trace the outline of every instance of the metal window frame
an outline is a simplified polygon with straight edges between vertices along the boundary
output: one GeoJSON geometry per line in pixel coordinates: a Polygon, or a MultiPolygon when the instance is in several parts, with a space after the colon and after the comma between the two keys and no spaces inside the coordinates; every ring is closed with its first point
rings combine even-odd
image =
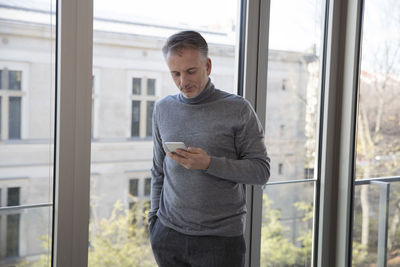
{"type": "Polygon", "coordinates": [[[316,267],[328,267],[335,266],[340,267],[351,266],[351,252],[352,246],[351,241],[352,221],[353,181],[355,144],[357,97],[357,91],[361,29],[362,0],[329,0],[328,5],[328,11],[325,76],[324,93],[324,100],[321,143],[321,171],[319,213],[317,219],[319,223],[317,257],[316,267]]]}
{"type": "MultiPolygon", "coordinates": [[[[55,173],[54,216],[52,262],[52,266],[87,266],[88,248],[89,203],[91,126],[92,73],[93,0],[59,0],[57,10],[57,96],[56,143],[55,156],[56,162],[55,173]]],[[[356,90],[357,86],[361,19],[361,0],[330,0],[327,33],[327,49],[326,82],[323,89],[324,98],[321,144],[321,194],[318,217],[320,224],[318,233],[317,266],[350,266],[351,260],[351,211],[353,184],[352,182],[355,134],[355,113],[357,102],[356,90]]],[[[268,40],[270,0],[243,0],[246,23],[241,26],[244,31],[244,51],[239,59],[244,76],[240,78],[238,90],[251,102],[263,124],[266,116],[266,87],[268,60],[268,40]]],[[[248,250],[245,266],[259,266],[262,204],[262,190],[260,186],[247,186],[248,212],[246,238],[248,250]]]]}
{"type": "MultiPolygon", "coordinates": [[[[270,0],[247,0],[242,11],[242,18],[241,33],[244,40],[241,48],[244,49],[242,57],[239,57],[239,67],[243,70],[243,75],[239,82],[241,81],[238,92],[253,105],[263,127],[265,128],[266,110],[266,94],[268,66],[268,49],[270,0]]],[[[261,186],[250,185],[246,186],[247,210],[245,237],[247,248],[245,266],[260,266],[261,231],[262,203],[263,190],[261,186]]]]}
{"type": "Polygon", "coordinates": [[[88,236],[89,214],[90,165],[91,135],[92,68],[93,34],[93,0],[58,0],[57,5],[56,86],[56,127],[55,134],[56,142],[55,151],[54,186],[53,233],[52,266],[88,266],[88,236]]]}

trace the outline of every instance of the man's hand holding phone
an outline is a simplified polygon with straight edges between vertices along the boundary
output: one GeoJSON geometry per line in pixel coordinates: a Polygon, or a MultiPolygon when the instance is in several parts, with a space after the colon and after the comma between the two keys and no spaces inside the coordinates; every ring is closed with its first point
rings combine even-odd
{"type": "Polygon", "coordinates": [[[165,142],[166,145],[169,151],[168,154],[169,157],[187,169],[194,170],[207,170],[210,164],[211,157],[203,150],[201,148],[189,147],[185,150],[186,146],[183,142],[165,142]]]}

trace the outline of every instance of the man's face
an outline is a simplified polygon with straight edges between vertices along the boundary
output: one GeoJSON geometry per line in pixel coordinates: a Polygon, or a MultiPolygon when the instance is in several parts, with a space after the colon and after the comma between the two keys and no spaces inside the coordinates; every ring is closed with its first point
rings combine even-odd
{"type": "Polygon", "coordinates": [[[189,98],[193,98],[199,95],[203,90],[207,84],[209,75],[211,71],[211,61],[209,58],[205,59],[198,50],[187,48],[189,49],[184,49],[177,52],[168,52],[166,57],[166,61],[171,73],[173,79],[175,83],[185,97],[189,98]]]}

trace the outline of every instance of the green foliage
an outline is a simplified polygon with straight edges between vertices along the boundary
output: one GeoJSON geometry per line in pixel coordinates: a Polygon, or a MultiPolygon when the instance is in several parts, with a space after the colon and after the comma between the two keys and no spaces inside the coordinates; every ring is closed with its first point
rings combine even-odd
{"type": "MultiPolygon", "coordinates": [[[[98,221],[92,221],[89,227],[91,235],[90,239],[88,259],[88,266],[99,267],[115,266],[126,267],[152,267],[157,266],[154,260],[148,236],[146,212],[148,210],[143,211],[136,203],[130,210],[125,209],[119,200],[115,204],[110,218],[105,218],[98,221]]],[[[35,262],[27,263],[26,262],[18,266],[43,267],[47,267],[51,266],[49,259],[50,255],[46,254],[40,256],[39,260],[35,262]]],[[[42,247],[49,251],[49,245],[48,236],[41,237],[42,243],[42,247]]]]}
{"type": "Polygon", "coordinates": [[[128,211],[124,209],[121,202],[116,202],[112,214],[110,218],[100,220],[100,222],[95,222],[90,225],[90,230],[92,234],[89,249],[89,262],[88,266],[111,266],[150,267],[156,266],[149,241],[147,227],[145,227],[146,218],[144,214],[140,212],[136,204],[128,211]]]}
{"type": "MultiPolygon", "coordinates": [[[[310,266],[312,245],[312,230],[306,230],[300,234],[297,240],[301,245],[297,246],[290,241],[287,237],[289,233],[290,229],[282,224],[280,220],[280,211],[271,209],[271,201],[265,193],[263,196],[263,223],[261,239],[261,266],[270,267],[299,266],[310,266]]],[[[300,211],[306,212],[303,218],[303,223],[309,223],[313,216],[313,206],[309,203],[299,202],[294,205],[300,211]]]]}

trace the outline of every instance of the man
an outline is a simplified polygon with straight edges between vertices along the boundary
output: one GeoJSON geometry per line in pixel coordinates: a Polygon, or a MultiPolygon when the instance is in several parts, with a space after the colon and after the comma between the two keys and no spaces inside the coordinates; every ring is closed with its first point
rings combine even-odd
{"type": "Polygon", "coordinates": [[[254,111],[248,102],[241,97],[216,89],[209,78],[212,65],[211,60],[208,56],[208,44],[198,32],[186,31],[170,36],[162,50],[173,79],[181,94],[166,97],[156,103],[153,115],[153,137],[154,143],[151,194],[151,209],[149,213],[149,224],[150,238],[155,258],[160,267],[201,266],[208,267],[243,266],[246,247],[243,236],[246,208],[245,184],[265,184],[269,177],[269,160],[265,147],[263,129],[254,111]],[[182,141],[188,146],[188,150],[178,150],[174,153],[168,152],[165,142],[182,141]]]}

